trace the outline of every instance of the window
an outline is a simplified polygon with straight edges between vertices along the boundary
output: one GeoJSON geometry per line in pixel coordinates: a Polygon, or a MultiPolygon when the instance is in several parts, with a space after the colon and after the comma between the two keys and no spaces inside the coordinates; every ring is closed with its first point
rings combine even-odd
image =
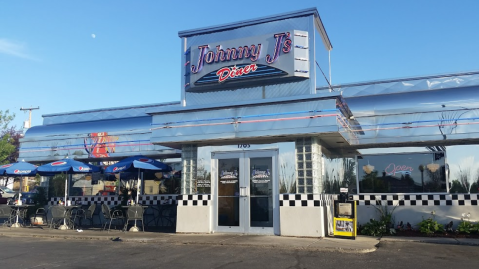
{"type": "Polygon", "coordinates": [[[424,153],[389,154],[375,155],[363,155],[357,157],[357,171],[360,193],[422,193],[447,192],[446,181],[446,175],[445,152],[428,152],[424,153]]]}

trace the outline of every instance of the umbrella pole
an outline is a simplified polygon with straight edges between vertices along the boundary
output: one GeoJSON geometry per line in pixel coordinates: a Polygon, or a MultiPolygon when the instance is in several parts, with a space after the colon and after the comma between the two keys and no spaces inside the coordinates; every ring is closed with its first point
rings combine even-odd
{"type": "Polygon", "coordinates": [[[136,204],[138,204],[139,200],[140,183],[140,169],[138,169],[138,176],[137,187],[137,191],[136,204]]]}
{"type": "Polygon", "coordinates": [[[67,198],[67,193],[68,181],[68,177],[66,174],[65,185],[65,193],[64,202],[66,206],[67,198]]]}
{"type": "Polygon", "coordinates": [[[121,184],[122,186],[121,177],[121,172],[119,172],[118,182],[117,189],[116,188],[117,195],[121,195],[122,194],[121,191],[121,184]]]}
{"type": "MultiPolygon", "coordinates": [[[[65,184],[65,194],[63,206],[67,206],[66,202],[67,200],[67,190],[68,180],[68,176],[69,175],[65,174],[66,175],[65,184]]],[[[66,223],[66,217],[64,217],[64,221],[63,225],[62,225],[57,229],[61,230],[65,230],[69,229],[66,223]]]]}
{"type": "MultiPolygon", "coordinates": [[[[138,174],[137,189],[136,202],[136,206],[138,206],[139,198],[139,191],[140,183],[139,185],[140,179],[140,169],[138,169],[138,174]]],[[[137,226],[137,221],[135,217],[135,223],[133,227],[131,227],[129,231],[132,232],[139,232],[139,230],[137,226]]]]}
{"type": "Polygon", "coordinates": [[[23,176],[21,176],[20,184],[19,188],[18,199],[20,203],[21,200],[22,191],[23,185],[23,176]]]}

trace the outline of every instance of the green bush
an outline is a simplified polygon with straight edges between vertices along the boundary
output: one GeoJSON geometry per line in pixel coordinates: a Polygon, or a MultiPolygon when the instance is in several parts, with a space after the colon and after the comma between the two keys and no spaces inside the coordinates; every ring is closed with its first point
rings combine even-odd
{"type": "Polygon", "coordinates": [[[479,233],[479,222],[478,222],[472,225],[474,226],[471,228],[471,230],[474,234],[475,233],[479,233]]]}
{"type": "Polygon", "coordinates": [[[443,225],[440,224],[431,217],[430,217],[426,219],[422,218],[424,219],[419,223],[418,222],[419,230],[420,232],[429,235],[431,235],[435,233],[439,233],[444,231],[444,229],[443,225]]]}
{"type": "Polygon", "coordinates": [[[367,223],[360,227],[360,233],[364,235],[374,236],[391,235],[397,233],[393,226],[394,222],[393,213],[396,208],[395,206],[390,212],[387,206],[382,206],[380,205],[375,207],[379,214],[379,220],[372,219],[367,223]]]}
{"type": "Polygon", "coordinates": [[[459,224],[457,230],[459,233],[463,233],[470,234],[473,230],[474,232],[474,224],[469,221],[462,220],[459,224]]]}
{"type": "Polygon", "coordinates": [[[386,221],[382,220],[378,221],[374,219],[369,219],[371,220],[367,223],[361,226],[360,229],[361,234],[371,236],[381,236],[387,234],[388,234],[388,224],[386,221]]]}

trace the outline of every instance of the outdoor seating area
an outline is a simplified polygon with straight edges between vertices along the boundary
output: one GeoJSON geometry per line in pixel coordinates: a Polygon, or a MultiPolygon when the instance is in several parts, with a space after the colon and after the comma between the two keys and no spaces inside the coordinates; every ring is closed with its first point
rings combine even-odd
{"type": "Polygon", "coordinates": [[[89,205],[75,205],[69,206],[59,205],[55,205],[45,208],[38,208],[35,212],[28,214],[27,206],[21,207],[10,205],[0,205],[0,222],[4,228],[36,228],[40,227],[44,228],[78,232],[84,230],[90,230],[107,231],[114,230],[127,232],[130,231],[145,231],[174,232],[176,225],[176,211],[177,207],[176,203],[167,203],[155,205],[110,206],[106,204],[93,204],[89,205]]]}
{"type": "MultiPolygon", "coordinates": [[[[52,229],[79,231],[98,228],[109,231],[113,228],[125,231],[135,231],[149,229],[167,228],[170,230],[175,228],[176,218],[173,220],[176,210],[176,202],[173,206],[171,197],[168,201],[170,210],[166,211],[161,206],[166,196],[158,195],[153,195],[155,205],[150,199],[152,195],[146,195],[145,199],[150,201],[141,201],[139,192],[129,196],[128,203],[123,196],[116,195],[100,196],[72,196],[68,191],[73,174],[85,174],[100,173],[115,174],[128,171],[140,174],[140,170],[149,170],[162,172],[171,172],[171,167],[155,160],[142,156],[133,156],[125,159],[113,165],[103,168],[67,158],[40,166],[33,165],[24,161],[7,165],[3,165],[0,169],[0,175],[9,176],[33,176],[37,175],[46,176],[65,175],[65,191],[64,195],[54,202],[47,205],[39,204],[28,204],[22,203],[21,194],[10,205],[1,205],[0,212],[0,220],[3,226],[11,228],[22,228],[42,226],[47,226],[52,229]]],[[[142,180],[138,176],[136,183],[138,190],[142,180]]]]}

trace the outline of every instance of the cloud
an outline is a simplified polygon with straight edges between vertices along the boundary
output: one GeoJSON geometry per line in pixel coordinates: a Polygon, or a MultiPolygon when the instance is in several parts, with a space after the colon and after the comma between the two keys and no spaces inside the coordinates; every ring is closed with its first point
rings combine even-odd
{"type": "Polygon", "coordinates": [[[31,56],[26,53],[26,44],[17,42],[6,39],[1,39],[0,37],[0,53],[22,58],[27,59],[33,59],[31,56]]]}

